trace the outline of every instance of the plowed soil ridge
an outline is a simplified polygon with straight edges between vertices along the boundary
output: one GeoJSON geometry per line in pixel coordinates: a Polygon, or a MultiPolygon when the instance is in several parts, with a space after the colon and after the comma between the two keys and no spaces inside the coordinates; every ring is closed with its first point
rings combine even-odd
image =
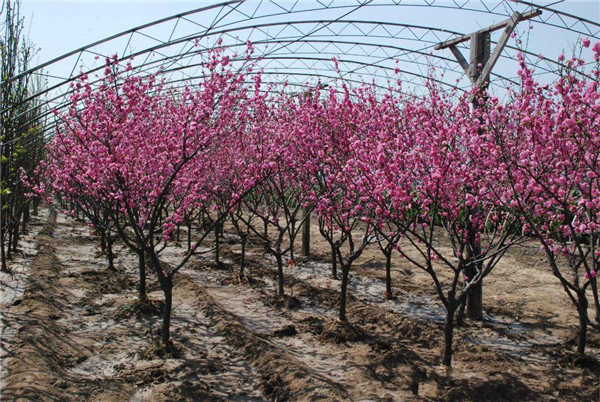
{"type": "Polygon", "coordinates": [[[67,304],[68,292],[60,283],[61,265],[55,253],[52,238],[56,224],[56,211],[52,209],[48,220],[37,237],[38,253],[30,267],[29,282],[19,304],[11,308],[10,314],[13,320],[18,320],[20,327],[13,341],[12,352],[5,365],[7,375],[1,393],[3,400],[37,400],[66,401],[86,399],[99,390],[105,394],[114,390],[117,395],[121,394],[120,384],[110,381],[90,383],[84,376],[77,376],[70,372],[69,368],[93,355],[94,351],[84,344],[80,338],[72,336],[70,328],[64,326],[60,320],[70,308],[67,304]]]}
{"type": "MultiPolygon", "coordinates": [[[[221,265],[215,266],[209,247],[207,255],[194,257],[176,278],[171,332],[177,354],[165,353],[157,343],[160,338],[161,319],[159,310],[141,316],[136,314],[137,257],[121,244],[115,247],[117,272],[108,271],[105,257],[100,251],[98,236],[84,223],[56,214],[53,208],[35,241],[38,249],[21,269],[10,297],[2,297],[3,321],[12,331],[3,345],[2,400],[98,401],[143,401],[382,400],[508,400],[593,400],[598,395],[600,367],[596,360],[573,360],[571,341],[564,334],[575,329],[570,321],[547,324],[529,312],[525,324],[507,314],[494,303],[494,321],[458,328],[452,370],[440,366],[440,350],[443,331],[439,320],[430,319],[434,310],[410,304],[414,302],[400,295],[401,302],[382,301],[379,269],[368,268],[374,253],[354,271],[348,306],[349,326],[335,320],[339,301],[339,282],[328,278],[326,257],[320,260],[298,260],[295,266],[286,267],[285,297],[274,295],[274,262],[254,245],[248,248],[246,279],[237,276],[237,246],[223,243],[221,265]],[[539,339],[539,330],[547,330],[556,338],[539,339]]],[[[428,301],[428,289],[421,279],[407,284],[397,282],[419,301],[428,301]]],[[[177,264],[186,247],[169,246],[161,256],[165,264],[177,264]]],[[[163,296],[150,271],[148,291],[150,299],[159,307],[163,296]]],[[[600,341],[597,333],[590,333],[590,356],[596,356],[600,341]]],[[[569,317],[566,306],[557,305],[563,317],[569,317]]],[[[518,261],[526,260],[529,254],[515,256],[518,261]]],[[[536,273],[526,266],[525,273],[536,273]]]]}

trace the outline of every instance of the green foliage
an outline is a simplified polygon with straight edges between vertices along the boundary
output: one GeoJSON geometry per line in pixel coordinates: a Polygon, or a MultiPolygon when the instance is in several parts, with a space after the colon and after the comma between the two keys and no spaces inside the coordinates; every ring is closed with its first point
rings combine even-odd
{"type": "Polygon", "coordinates": [[[0,216],[1,230],[0,244],[2,248],[2,269],[6,268],[4,246],[10,246],[8,233],[14,232],[21,223],[25,209],[29,207],[30,200],[25,196],[26,189],[20,180],[21,169],[29,174],[33,173],[43,157],[44,139],[41,118],[45,113],[38,100],[30,100],[30,95],[39,92],[42,86],[40,81],[33,81],[31,75],[22,74],[27,71],[35,52],[34,48],[24,35],[24,20],[20,16],[20,0],[0,0],[0,15],[2,19],[0,35],[0,76],[2,80],[0,84],[0,160],[2,167],[0,177],[0,216]]]}

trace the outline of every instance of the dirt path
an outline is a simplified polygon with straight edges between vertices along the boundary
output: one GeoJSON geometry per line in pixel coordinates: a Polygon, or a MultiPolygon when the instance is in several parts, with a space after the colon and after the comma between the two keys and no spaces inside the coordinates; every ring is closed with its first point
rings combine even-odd
{"type": "Polygon", "coordinates": [[[242,319],[221,306],[223,305],[213,297],[214,289],[205,289],[199,286],[186,275],[180,281],[180,291],[190,293],[199,296],[201,310],[210,318],[212,324],[218,331],[224,335],[224,341],[228,344],[239,349],[258,372],[264,394],[271,400],[348,400],[348,394],[341,385],[316,372],[313,367],[307,366],[292,353],[273,340],[270,336],[253,331],[243,323],[248,322],[247,318],[242,319]]]}
{"type": "MultiPolygon", "coordinates": [[[[473,344],[493,348],[513,356],[522,358],[531,362],[547,360],[547,357],[539,353],[536,346],[554,346],[561,342],[559,338],[550,333],[516,322],[508,317],[497,314],[486,314],[484,325],[479,325],[476,331],[464,331],[465,340],[473,344]]],[[[384,281],[364,275],[353,274],[349,286],[350,292],[361,301],[419,321],[443,325],[445,313],[442,305],[434,299],[423,295],[400,292],[394,300],[384,300],[385,286],[384,281]]],[[[299,264],[289,273],[296,278],[318,287],[337,290],[340,282],[329,277],[328,264],[313,261],[303,264],[299,264]]]]}
{"type": "MultiPolygon", "coordinates": [[[[578,365],[572,365],[569,352],[572,347],[564,345],[568,340],[558,338],[543,322],[516,323],[510,316],[499,314],[488,315],[483,323],[472,323],[466,327],[456,329],[455,356],[452,369],[449,373],[438,367],[442,334],[441,322],[438,317],[440,308],[418,293],[407,297],[401,294],[397,300],[383,301],[383,282],[365,275],[354,274],[350,286],[349,318],[371,335],[395,345],[393,336],[405,341],[408,350],[422,359],[416,366],[426,374],[421,378],[419,395],[436,399],[454,395],[459,399],[467,399],[476,395],[481,399],[513,400],[517,399],[546,400],[572,398],[586,400],[600,390],[599,376],[600,371],[597,363],[578,365]]],[[[322,318],[334,316],[338,306],[339,282],[329,278],[328,263],[298,259],[295,267],[286,269],[286,291],[299,299],[303,305],[316,305],[326,310],[322,318]]],[[[265,258],[258,250],[253,250],[256,268],[252,272],[265,281],[266,289],[274,289],[274,267],[260,268],[258,261],[265,258]]],[[[589,353],[593,356],[599,356],[598,334],[590,334],[589,353]]],[[[385,367],[385,354],[364,361],[369,365],[374,365],[380,369],[385,367]]],[[[398,371],[397,365],[390,372],[398,371]]]]}
{"type": "MultiPolygon", "coordinates": [[[[229,346],[203,313],[196,297],[187,297],[183,294],[176,294],[175,302],[177,306],[173,319],[173,334],[181,353],[175,358],[156,355],[152,342],[159,337],[159,316],[137,317],[128,313],[136,297],[135,272],[112,273],[107,271],[105,261],[99,250],[97,240],[88,227],[51,210],[48,220],[35,240],[38,251],[27,270],[28,277],[20,295],[3,314],[10,327],[19,328],[12,340],[6,342],[7,358],[2,360],[5,371],[1,393],[3,400],[108,401],[160,401],[208,399],[213,400],[264,400],[260,376],[235,348],[229,346]]],[[[135,266],[134,258],[121,247],[117,263],[125,269],[135,266]]],[[[149,297],[159,300],[161,292],[152,292],[149,297]]]]}
{"type": "Polygon", "coordinates": [[[9,357],[5,363],[6,375],[2,395],[4,400],[28,400],[39,399],[60,401],[85,399],[90,397],[110,394],[116,398],[127,397],[126,387],[114,381],[98,382],[91,383],[88,378],[78,375],[71,370],[76,365],[94,355],[93,347],[86,338],[74,334],[71,326],[65,325],[62,319],[72,313],[71,294],[61,283],[62,267],[55,253],[53,237],[56,225],[56,212],[51,208],[48,220],[36,239],[38,252],[29,269],[28,283],[19,303],[10,310],[11,317],[19,328],[11,344],[9,357]]]}
{"type": "MultiPolygon", "coordinates": [[[[224,266],[216,270],[211,254],[193,259],[176,278],[172,324],[172,334],[178,353],[165,355],[154,344],[160,336],[160,315],[135,315],[137,258],[122,245],[116,245],[118,273],[109,272],[97,238],[87,225],[51,211],[38,222],[38,236],[32,229],[22,260],[17,261],[15,277],[3,277],[3,345],[2,399],[11,400],[102,401],[253,400],[592,400],[598,393],[600,367],[582,361],[574,365],[562,334],[572,330],[570,316],[563,308],[549,326],[539,318],[546,307],[530,294],[527,299],[535,314],[525,315],[523,323],[496,306],[485,322],[457,329],[453,369],[440,367],[441,326],[440,307],[415,273],[404,284],[397,275],[406,273],[406,267],[395,267],[394,274],[400,291],[397,300],[384,301],[381,265],[372,251],[356,266],[351,283],[348,314],[355,327],[340,326],[335,320],[338,304],[339,282],[329,278],[327,259],[298,259],[295,268],[286,267],[286,290],[290,297],[274,297],[274,263],[256,247],[250,247],[248,259],[250,282],[239,281],[236,274],[237,246],[222,245],[224,266]]],[[[170,246],[161,257],[169,264],[177,261],[184,249],[170,246]]],[[[150,273],[149,295],[159,307],[162,296],[150,273]]],[[[600,345],[599,336],[590,335],[590,351],[595,354],[600,345]]],[[[527,261],[527,257],[515,256],[510,264],[527,261]]],[[[536,283],[545,283],[548,278],[540,276],[536,283]]],[[[533,275],[527,268],[519,275],[533,275]]],[[[502,287],[491,282],[492,289],[502,287]]]]}
{"type": "MultiPolygon", "coordinates": [[[[18,306],[22,302],[22,298],[29,282],[29,273],[31,265],[37,255],[36,238],[47,220],[50,211],[46,207],[39,211],[37,215],[32,215],[27,228],[28,230],[26,234],[22,235],[19,246],[19,252],[13,255],[13,259],[10,261],[11,273],[0,272],[0,337],[1,341],[0,356],[0,378],[6,378],[5,363],[10,356],[10,348],[16,334],[19,329],[19,322],[13,315],[13,307],[18,306]]],[[[5,384],[0,384],[1,388],[5,384]]]]}

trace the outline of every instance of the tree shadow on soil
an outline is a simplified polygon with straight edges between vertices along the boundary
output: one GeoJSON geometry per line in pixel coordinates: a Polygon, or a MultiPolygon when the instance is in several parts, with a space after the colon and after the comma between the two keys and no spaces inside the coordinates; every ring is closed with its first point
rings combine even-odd
{"type": "Polygon", "coordinates": [[[496,401],[528,401],[541,400],[538,393],[526,385],[516,376],[506,373],[501,373],[499,377],[487,381],[475,380],[462,380],[448,379],[444,377],[434,377],[438,385],[438,389],[442,390],[448,401],[487,401],[491,402],[496,401]]]}

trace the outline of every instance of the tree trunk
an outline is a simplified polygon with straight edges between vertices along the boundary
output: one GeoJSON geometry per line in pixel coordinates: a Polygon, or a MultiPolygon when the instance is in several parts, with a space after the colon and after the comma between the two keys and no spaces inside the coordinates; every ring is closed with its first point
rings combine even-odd
{"type": "Polygon", "coordinates": [[[304,219],[302,230],[302,237],[301,254],[304,256],[310,256],[310,214],[307,208],[302,208],[302,212],[304,219]]]}
{"type": "Polygon", "coordinates": [[[12,250],[13,252],[17,252],[18,243],[19,239],[19,221],[18,219],[14,222],[16,222],[14,226],[13,232],[12,243],[12,250]]]}
{"type": "Polygon", "coordinates": [[[161,286],[165,297],[165,304],[163,314],[163,322],[161,338],[163,345],[167,346],[170,340],[170,326],[172,306],[172,290],[173,284],[171,278],[166,278],[161,282],[161,286]]]}
{"type": "Polygon", "coordinates": [[[580,291],[578,295],[578,299],[579,327],[578,342],[577,351],[580,354],[585,354],[585,350],[587,339],[587,320],[588,322],[587,313],[588,303],[584,291],[580,291]]]}
{"type": "Polygon", "coordinates": [[[478,283],[472,285],[467,296],[467,315],[469,319],[481,321],[483,318],[483,303],[482,298],[483,294],[482,287],[482,278],[478,283]]]}
{"type": "Polygon", "coordinates": [[[331,275],[333,279],[338,279],[337,276],[337,256],[335,251],[335,247],[333,243],[330,243],[331,248],[332,262],[331,275]]]}
{"type": "Polygon", "coordinates": [[[244,275],[245,263],[245,252],[247,239],[247,235],[246,234],[242,234],[241,236],[240,234],[241,240],[241,254],[240,271],[239,275],[242,276],[244,275]]]}
{"type": "Polygon", "coordinates": [[[29,204],[27,204],[24,209],[23,213],[22,226],[22,231],[21,229],[22,234],[26,234],[26,225],[28,224],[30,216],[30,213],[29,204]]]}
{"type": "Polygon", "coordinates": [[[340,296],[339,317],[339,321],[343,323],[347,323],[346,309],[347,295],[347,291],[349,276],[350,266],[346,267],[343,263],[341,263],[342,273],[341,287],[340,296]]]}
{"type": "Polygon", "coordinates": [[[114,240],[109,234],[107,237],[107,255],[108,265],[109,263],[108,269],[111,271],[116,271],[114,264],[114,259],[113,246],[114,240]]]}
{"type": "Polygon", "coordinates": [[[278,294],[282,296],[284,295],[284,282],[283,263],[283,259],[281,254],[277,254],[276,257],[278,268],[277,266],[278,278],[278,294]]]}
{"type": "Polygon", "coordinates": [[[215,224],[214,230],[215,240],[215,262],[217,266],[218,267],[220,263],[220,234],[219,225],[215,224]]]}
{"type": "Polygon", "coordinates": [[[600,325],[600,302],[598,292],[597,278],[590,278],[591,283],[591,287],[594,300],[595,318],[596,322],[600,325]]]}
{"type": "Polygon", "coordinates": [[[188,230],[187,237],[187,248],[188,252],[191,251],[191,247],[192,235],[191,236],[192,230],[192,225],[191,221],[187,223],[187,232],[188,230]]]}
{"type": "Polygon", "coordinates": [[[8,236],[5,248],[6,250],[6,257],[8,260],[12,259],[12,249],[11,245],[12,245],[13,234],[12,225],[9,225],[8,234],[8,236]]]}
{"type": "Polygon", "coordinates": [[[392,250],[390,249],[385,251],[386,263],[386,288],[385,297],[388,301],[389,300],[393,298],[392,284],[391,269],[391,264],[392,250]]]}
{"type": "Polygon", "coordinates": [[[7,265],[7,259],[5,247],[5,243],[4,238],[5,238],[4,234],[4,230],[0,229],[3,233],[0,234],[0,251],[1,267],[1,271],[4,272],[9,272],[7,265]]]}
{"type": "Polygon", "coordinates": [[[138,298],[140,302],[147,302],[146,285],[146,268],[145,253],[142,247],[140,247],[140,251],[138,253],[139,276],[138,293],[138,298]]]}
{"type": "Polygon", "coordinates": [[[464,313],[466,305],[466,297],[460,305],[459,306],[456,315],[456,325],[458,326],[462,326],[464,323],[464,319],[463,321],[464,315],[464,313]]]}
{"type": "Polygon", "coordinates": [[[446,318],[444,328],[444,340],[443,363],[444,365],[450,367],[451,363],[453,350],[452,349],[453,336],[454,322],[454,316],[456,307],[451,301],[450,304],[447,308],[446,318]]]}
{"type": "Polygon", "coordinates": [[[266,242],[268,238],[268,223],[265,219],[264,224],[264,238],[266,242]]]}
{"type": "MultiPolygon", "coordinates": [[[[470,220],[471,216],[476,216],[479,212],[479,207],[474,207],[467,217],[468,239],[470,252],[468,256],[466,273],[470,280],[476,277],[477,273],[483,269],[481,258],[481,243],[477,236],[477,228],[473,226],[470,220]]],[[[483,277],[477,283],[472,285],[467,294],[467,317],[473,320],[481,321],[483,318],[483,306],[482,295],[483,297],[482,287],[483,277]]]]}

